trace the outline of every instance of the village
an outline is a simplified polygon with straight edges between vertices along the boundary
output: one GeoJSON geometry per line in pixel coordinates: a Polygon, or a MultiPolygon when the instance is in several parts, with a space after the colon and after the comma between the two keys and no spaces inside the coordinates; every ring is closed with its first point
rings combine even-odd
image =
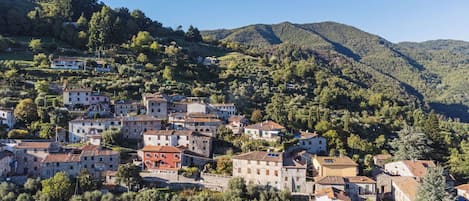
{"type": "MultiPolygon", "coordinates": [[[[435,167],[435,162],[428,160],[393,160],[390,154],[379,154],[365,160],[371,171],[365,171],[352,159],[344,155],[329,154],[327,139],[313,131],[303,131],[291,134],[280,122],[265,120],[255,123],[249,121],[243,114],[239,114],[234,103],[212,103],[205,97],[186,97],[178,94],[150,93],[143,93],[141,100],[111,100],[109,96],[89,88],[63,86],[63,110],[80,112],[81,116],[68,122],[68,128],[55,127],[56,134],[53,140],[19,139],[2,139],[0,146],[0,179],[21,184],[28,178],[36,178],[47,179],[62,171],[71,177],[77,177],[84,168],[92,177],[103,183],[102,188],[115,191],[125,191],[135,188],[115,181],[119,166],[130,163],[138,167],[144,181],[156,186],[178,189],[189,188],[205,188],[217,191],[227,190],[229,179],[241,176],[247,183],[270,187],[313,200],[340,200],[344,201],[377,200],[386,200],[407,201],[414,200],[418,187],[428,168],[435,167]],[[285,142],[288,134],[294,139],[293,143],[276,146],[256,147],[234,154],[230,151],[228,159],[214,151],[219,148],[220,129],[229,129],[232,136],[244,136],[251,140],[261,140],[272,145],[285,142]],[[133,145],[136,153],[123,155],[119,150],[113,149],[104,140],[106,133],[119,133],[121,140],[133,145]],[[228,170],[221,174],[210,170],[223,164],[229,166],[228,170]]],[[[1,108],[0,113],[0,123],[10,129],[14,128],[15,120],[13,109],[1,108]]],[[[454,179],[450,174],[446,180],[447,186],[463,198],[469,198],[469,184],[454,186],[454,179]]]]}

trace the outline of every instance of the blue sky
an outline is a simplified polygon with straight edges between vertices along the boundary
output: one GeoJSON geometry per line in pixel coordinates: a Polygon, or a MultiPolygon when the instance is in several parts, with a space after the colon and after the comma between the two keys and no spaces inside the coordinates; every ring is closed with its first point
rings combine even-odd
{"type": "Polygon", "coordinates": [[[103,0],[103,2],[113,8],[120,7],[127,7],[131,9],[139,9],[145,12],[147,16],[160,22],[165,26],[174,28],[181,24],[185,30],[189,25],[193,25],[202,30],[225,28],[234,28],[257,23],[271,24],[287,21],[295,23],[308,23],[326,21],[334,21],[354,26],[365,31],[379,35],[393,42],[410,41],[421,41],[437,39],[453,39],[469,41],[469,1],[465,0],[350,0],[288,0],[284,1],[276,0],[233,0],[229,1],[217,0],[103,0]]]}

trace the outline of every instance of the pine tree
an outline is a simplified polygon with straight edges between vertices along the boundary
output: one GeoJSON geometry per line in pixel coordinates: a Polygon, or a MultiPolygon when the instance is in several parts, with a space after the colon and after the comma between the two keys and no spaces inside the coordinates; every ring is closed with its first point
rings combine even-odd
{"type": "Polygon", "coordinates": [[[443,166],[435,166],[437,167],[427,169],[427,174],[423,178],[421,183],[418,189],[416,201],[447,201],[454,200],[453,196],[447,191],[446,180],[443,166]]]}
{"type": "Polygon", "coordinates": [[[394,139],[390,144],[394,149],[394,158],[397,160],[414,160],[423,159],[427,156],[432,152],[432,148],[429,146],[433,143],[427,137],[424,133],[419,132],[415,132],[411,127],[401,130],[398,134],[398,138],[394,139]]]}

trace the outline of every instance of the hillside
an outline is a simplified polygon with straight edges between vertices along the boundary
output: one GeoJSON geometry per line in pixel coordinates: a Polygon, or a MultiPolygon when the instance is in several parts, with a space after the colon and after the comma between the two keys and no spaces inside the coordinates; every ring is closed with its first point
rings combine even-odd
{"type": "Polygon", "coordinates": [[[376,74],[377,71],[380,76],[398,80],[407,92],[416,96],[441,113],[451,117],[458,118],[465,121],[469,121],[469,113],[465,107],[469,105],[467,98],[469,90],[461,86],[467,86],[467,79],[463,78],[468,69],[466,65],[469,51],[467,43],[460,41],[430,41],[422,43],[406,43],[394,44],[380,37],[347,25],[333,22],[328,22],[305,24],[296,24],[285,22],[280,24],[268,25],[252,25],[231,30],[222,30],[202,31],[203,36],[227,42],[234,42],[247,45],[251,49],[268,52],[274,47],[285,44],[291,44],[306,48],[316,52],[331,51],[355,61],[354,65],[360,66],[363,71],[376,74]],[[459,66],[458,70],[449,72],[446,66],[459,66]],[[443,94],[440,89],[444,89],[443,94]]]}

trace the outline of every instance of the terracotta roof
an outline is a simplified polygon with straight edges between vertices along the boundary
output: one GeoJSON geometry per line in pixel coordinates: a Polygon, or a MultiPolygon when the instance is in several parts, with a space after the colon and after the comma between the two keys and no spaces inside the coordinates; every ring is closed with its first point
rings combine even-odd
{"type": "Polygon", "coordinates": [[[235,106],[235,104],[233,103],[219,103],[215,104],[210,104],[215,107],[224,106],[235,106]]]}
{"type": "Polygon", "coordinates": [[[328,187],[326,188],[320,189],[316,191],[315,195],[318,197],[326,196],[330,199],[345,201],[351,201],[351,198],[345,194],[345,192],[333,187],[328,187]]]}
{"type": "Polygon", "coordinates": [[[458,186],[457,186],[454,188],[465,191],[469,191],[469,184],[463,184],[458,186]]]}
{"type": "Polygon", "coordinates": [[[172,146],[146,146],[142,148],[142,151],[156,152],[169,153],[179,153],[183,151],[179,148],[172,146]]]}
{"type": "Polygon", "coordinates": [[[203,123],[210,122],[220,122],[222,121],[218,119],[206,118],[190,118],[186,119],[186,122],[205,122],[203,123]]]}
{"type": "Polygon", "coordinates": [[[415,177],[422,177],[426,175],[426,172],[427,168],[432,167],[436,167],[436,166],[433,161],[427,160],[403,160],[402,162],[404,163],[415,177]]]}
{"type": "Polygon", "coordinates": [[[82,152],[81,155],[84,156],[103,156],[118,155],[119,153],[118,151],[114,151],[105,149],[102,149],[102,147],[98,145],[86,145],[82,147],[81,148],[82,152]]]}
{"type": "Polygon", "coordinates": [[[163,98],[159,97],[147,97],[146,100],[148,101],[163,102],[167,102],[167,100],[163,98]]]}
{"type": "Polygon", "coordinates": [[[376,181],[368,177],[364,176],[354,176],[352,177],[345,177],[346,180],[350,183],[365,183],[367,184],[372,183],[376,183],[376,181]]]}
{"type": "Polygon", "coordinates": [[[54,153],[56,154],[48,154],[44,160],[42,161],[45,163],[49,163],[56,162],[60,163],[61,162],[79,162],[80,160],[80,155],[78,154],[59,153],[58,153],[54,153]]]}
{"type": "Polygon", "coordinates": [[[137,104],[141,103],[139,101],[131,100],[115,100],[114,103],[115,105],[126,104],[137,104]]]}
{"type": "Polygon", "coordinates": [[[19,142],[15,147],[15,148],[22,149],[35,149],[33,148],[40,149],[47,149],[51,146],[52,142],[19,142]]]}
{"type": "Polygon", "coordinates": [[[282,162],[283,160],[283,154],[278,152],[272,152],[258,151],[254,151],[252,152],[246,153],[231,157],[234,159],[243,160],[252,160],[265,161],[282,162]]]}
{"type": "Polygon", "coordinates": [[[270,121],[264,121],[259,123],[246,126],[247,129],[251,129],[268,130],[282,130],[286,128],[276,122],[270,121]]]}
{"type": "Polygon", "coordinates": [[[117,171],[105,171],[104,175],[105,174],[107,176],[116,176],[117,175],[117,171]]]}
{"type": "Polygon", "coordinates": [[[377,154],[379,155],[375,155],[374,158],[378,160],[386,160],[392,157],[392,155],[388,154],[377,154]]]}
{"type": "Polygon", "coordinates": [[[343,177],[339,176],[327,176],[323,177],[319,177],[316,179],[315,179],[317,184],[326,185],[345,185],[345,181],[343,177]]]}
{"type": "Polygon", "coordinates": [[[72,123],[84,123],[91,122],[96,123],[105,122],[116,121],[120,121],[120,118],[104,118],[90,119],[79,118],[69,121],[72,123]]]}
{"type": "Polygon", "coordinates": [[[125,117],[124,116],[123,121],[161,121],[161,119],[156,118],[152,116],[146,115],[138,115],[136,116],[125,117]]]}
{"type": "Polygon", "coordinates": [[[210,114],[202,113],[191,113],[187,114],[188,117],[197,118],[216,118],[219,117],[215,114],[208,113],[210,114]]]}
{"type": "Polygon", "coordinates": [[[145,132],[144,131],[144,135],[170,135],[185,136],[194,134],[194,131],[188,130],[149,130],[145,132]]]}
{"type": "Polygon", "coordinates": [[[318,156],[315,158],[319,163],[320,165],[325,166],[358,166],[358,164],[348,157],[344,156],[336,157],[322,156],[318,156]]]}
{"type": "Polygon", "coordinates": [[[400,191],[404,194],[411,200],[415,200],[418,189],[419,183],[412,177],[403,177],[400,176],[396,177],[392,177],[392,183],[398,187],[400,191]]]}
{"type": "Polygon", "coordinates": [[[237,115],[229,117],[228,122],[239,122],[244,119],[246,119],[244,115],[237,115]]]}
{"type": "Polygon", "coordinates": [[[303,138],[307,138],[318,137],[319,135],[315,132],[300,132],[300,137],[303,138]]]}
{"type": "Polygon", "coordinates": [[[66,92],[92,92],[92,89],[90,88],[75,88],[69,89],[67,88],[63,90],[66,92]]]}

